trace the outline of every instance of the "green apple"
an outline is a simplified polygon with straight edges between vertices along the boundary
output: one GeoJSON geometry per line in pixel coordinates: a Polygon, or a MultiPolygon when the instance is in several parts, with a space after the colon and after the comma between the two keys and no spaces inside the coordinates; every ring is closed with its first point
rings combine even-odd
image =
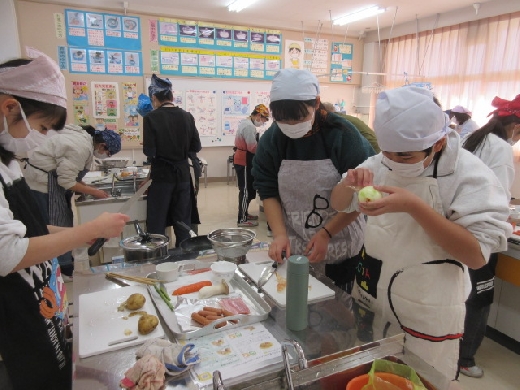
{"type": "Polygon", "coordinates": [[[358,196],[358,200],[363,203],[372,201],[377,200],[382,198],[382,194],[372,186],[366,186],[359,191],[358,196]]]}

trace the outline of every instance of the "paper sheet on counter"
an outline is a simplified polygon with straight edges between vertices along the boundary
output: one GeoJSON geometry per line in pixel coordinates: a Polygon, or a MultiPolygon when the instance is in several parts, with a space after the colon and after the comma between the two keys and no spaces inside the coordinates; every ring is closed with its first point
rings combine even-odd
{"type": "Polygon", "coordinates": [[[201,362],[192,368],[192,374],[196,382],[203,386],[212,382],[212,372],[219,369],[223,380],[239,377],[250,373],[267,366],[281,362],[281,345],[262,323],[256,323],[249,325],[194,339],[188,341],[195,344],[201,362]]]}

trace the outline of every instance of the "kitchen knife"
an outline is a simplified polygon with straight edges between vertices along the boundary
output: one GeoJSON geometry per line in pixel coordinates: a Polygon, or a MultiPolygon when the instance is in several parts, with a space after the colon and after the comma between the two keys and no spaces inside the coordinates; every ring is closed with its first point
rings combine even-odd
{"type": "MultiPolygon", "coordinates": [[[[124,214],[130,210],[133,205],[146,191],[151,184],[152,180],[148,180],[145,184],[143,184],[141,188],[124,203],[118,212],[124,214]]],[[[108,239],[104,238],[97,238],[93,245],[89,247],[88,251],[88,255],[91,256],[95,255],[108,239]]]]}
{"type": "Polygon", "coordinates": [[[278,264],[275,260],[270,267],[268,266],[264,268],[260,276],[257,284],[259,289],[263,287],[268,281],[274,273],[276,271],[278,264]]]}
{"type": "Polygon", "coordinates": [[[108,343],[108,346],[111,346],[122,343],[127,342],[133,341],[138,339],[138,336],[136,335],[132,336],[131,336],[115,340],[108,343]]]}

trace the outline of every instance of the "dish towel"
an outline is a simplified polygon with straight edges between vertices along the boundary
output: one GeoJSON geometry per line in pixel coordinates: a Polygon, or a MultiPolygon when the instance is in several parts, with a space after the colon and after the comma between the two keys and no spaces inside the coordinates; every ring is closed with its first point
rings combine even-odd
{"type": "Polygon", "coordinates": [[[121,380],[120,385],[123,389],[142,390],[159,390],[164,385],[165,377],[165,372],[166,370],[164,364],[154,356],[150,355],[145,355],[138,360],[130,369],[125,372],[125,377],[121,380]]]}
{"type": "Polygon", "coordinates": [[[198,364],[200,361],[198,354],[193,352],[195,345],[193,344],[187,344],[184,346],[174,344],[167,340],[163,339],[152,339],[143,344],[136,352],[136,356],[140,358],[147,355],[152,355],[161,361],[164,365],[166,369],[166,374],[172,376],[176,376],[181,374],[188,369],[192,365],[198,364]]]}

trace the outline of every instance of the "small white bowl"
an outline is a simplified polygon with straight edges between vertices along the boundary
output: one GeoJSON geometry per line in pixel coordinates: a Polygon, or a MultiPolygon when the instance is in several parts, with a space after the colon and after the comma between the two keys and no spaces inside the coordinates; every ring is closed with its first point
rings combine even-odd
{"type": "Polygon", "coordinates": [[[214,280],[220,280],[224,279],[227,283],[232,279],[237,268],[236,264],[226,261],[218,261],[211,264],[211,268],[213,275],[214,280]]]}

